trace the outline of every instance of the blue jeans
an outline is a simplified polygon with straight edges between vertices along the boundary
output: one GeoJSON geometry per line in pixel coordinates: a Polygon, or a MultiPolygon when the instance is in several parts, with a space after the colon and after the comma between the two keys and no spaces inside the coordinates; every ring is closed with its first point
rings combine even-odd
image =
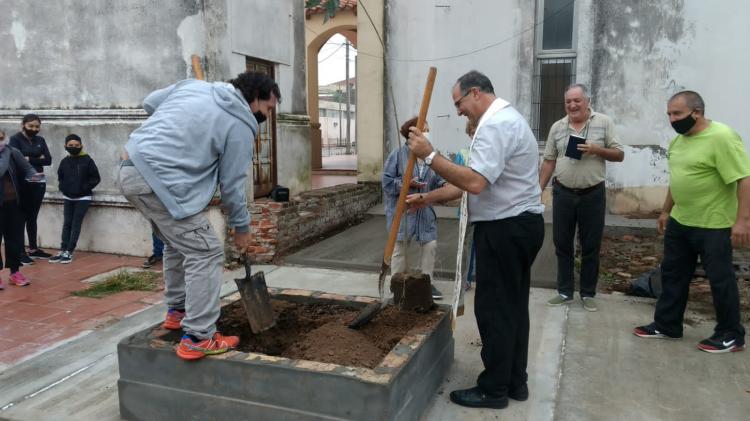
{"type": "Polygon", "coordinates": [[[90,200],[76,200],[76,201],[64,199],[64,219],[61,237],[61,245],[60,250],[72,253],[76,248],[81,230],[83,220],[91,202],[90,200]]]}
{"type": "Polygon", "coordinates": [[[164,244],[162,240],[152,232],[152,254],[155,256],[163,256],[164,244]]]}

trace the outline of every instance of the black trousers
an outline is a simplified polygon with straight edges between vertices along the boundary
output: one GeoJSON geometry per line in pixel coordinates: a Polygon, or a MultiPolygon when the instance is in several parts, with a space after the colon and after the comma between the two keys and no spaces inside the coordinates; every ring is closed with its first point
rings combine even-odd
{"type": "MultiPolygon", "coordinates": [[[[4,241],[5,249],[5,267],[11,269],[11,273],[17,272],[20,266],[20,256],[23,251],[23,224],[24,218],[16,201],[12,200],[3,202],[0,208],[0,239],[4,241]]],[[[4,266],[0,255],[0,269],[4,266]]]]}
{"type": "Polygon", "coordinates": [[[474,239],[476,247],[476,270],[475,314],[482,343],[481,355],[485,370],[479,375],[477,384],[486,393],[496,395],[507,394],[509,389],[523,385],[527,380],[526,370],[528,357],[530,272],[532,264],[542,244],[544,235],[544,224],[542,216],[538,214],[524,213],[518,216],[494,221],[474,223],[474,239]]]}
{"type": "Polygon", "coordinates": [[[61,245],[60,249],[63,251],[68,251],[72,253],[75,250],[81,230],[82,223],[91,202],[90,200],[79,200],[75,201],[66,199],[64,202],[64,219],[61,237],[61,245]]]}
{"type": "Polygon", "coordinates": [[[711,287],[717,322],[715,329],[716,333],[731,333],[744,338],[745,331],[740,321],[739,293],[732,260],[731,229],[705,229],[685,226],[670,218],[667,224],[664,240],[664,255],[661,267],[662,293],[657,301],[654,319],[658,328],[668,335],[681,336],[683,331],[683,318],[687,303],[690,283],[694,273],[699,255],[711,287]]]}
{"type": "Polygon", "coordinates": [[[37,249],[37,218],[46,190],[46,183],[33,183],[27,182],[22,185],[20,198],[21,200],[21,207],[24,218],[29,245],[29,249],[37,249]]]}
{"type": "Polygon", "coordinates": [[[599,255],[604,226],[606,203],[606,190],[603,182],[597,187],[586,193],[578,194],[557,184],[553,185],[553,238],[557,260],[557,274],[558,292],[568,297],[573,297],[575,288],[574,279],[574,264],[575,250],[574,239],[577,226],[581,245],[580,294],[583,298],[595,296],[599,270],[599,255]]]}

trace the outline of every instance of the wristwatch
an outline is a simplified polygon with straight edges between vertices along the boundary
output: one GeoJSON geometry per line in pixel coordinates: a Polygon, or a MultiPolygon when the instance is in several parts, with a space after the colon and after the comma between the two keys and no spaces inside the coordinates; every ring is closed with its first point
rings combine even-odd
{"type": "Polygon", "coordinates": [[[424,161],[427,166],[431,166],[432,162],[434,158],[437,154],[437,151],[433,150],[429,155],[425,157],[424,161]]]}

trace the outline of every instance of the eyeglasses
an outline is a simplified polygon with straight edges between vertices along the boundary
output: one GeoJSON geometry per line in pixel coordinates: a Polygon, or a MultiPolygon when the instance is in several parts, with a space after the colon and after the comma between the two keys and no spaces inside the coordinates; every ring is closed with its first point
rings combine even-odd
{"type": "Polygon", "coordinates": [[[455,108],[457,108],[458,109],[460,105],[464,98],[465,98],[472,92],[471,87],[467,92],[456,101],[454,103],[455,108]]]}

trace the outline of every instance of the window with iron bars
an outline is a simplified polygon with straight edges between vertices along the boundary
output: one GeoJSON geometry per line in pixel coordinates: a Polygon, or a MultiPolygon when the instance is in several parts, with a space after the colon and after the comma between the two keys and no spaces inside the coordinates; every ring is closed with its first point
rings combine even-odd
{"type": "Polygon", "coordinates": [[[565,88],[575,82],[576,59],[572,57],[564,57],[562,58],[540,58],[536,62],[533,81],[532,128],[541,148],[544,148],[549,130],[554,122],[565,116],[564,97],[565,88]]]}
{"type": "Polygon", "coordinates": [[[538,25],[536,46],[537,56],[534,68],[532,100],[532,129],[539,143],[540,148],[544,149],[549,131],[553,123],[565,115],[564,100],[564,94],[565,88],[576,81],[576,38],[575,0],[538,0],[538,9],[537,21],[542,23],[538,25]]]}

